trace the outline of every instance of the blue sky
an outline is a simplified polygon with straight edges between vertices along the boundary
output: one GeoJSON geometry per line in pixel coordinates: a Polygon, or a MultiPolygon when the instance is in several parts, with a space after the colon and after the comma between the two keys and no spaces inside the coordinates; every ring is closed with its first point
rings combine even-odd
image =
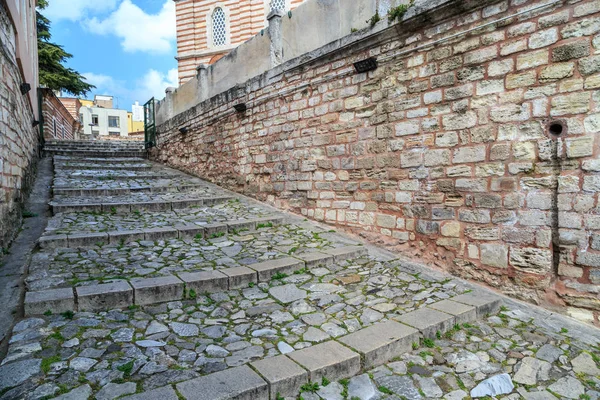
{"type": "Polygon", "coordinates": [[[138,101],[142,104],[152,97],[163,98],[165,88],[169,86],[177,86],[177,73],[175,27],[175,6],[173,0],[49,0],[49,6],[42,13],[52,21],[51,31],[54,42],[63,45],[66,51],[74,55],[67,65],[84,75],[89,82],[98,87],[86,97],[92,99],[94,94],[114,95],[120,108],[130,110],[134,101],[138,101]]]}

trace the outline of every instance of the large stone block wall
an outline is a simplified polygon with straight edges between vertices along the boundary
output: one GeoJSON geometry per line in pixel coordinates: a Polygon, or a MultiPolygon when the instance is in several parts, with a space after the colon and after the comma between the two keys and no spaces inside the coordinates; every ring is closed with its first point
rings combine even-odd
{"type": "Polygon", "coordinates": [[[34,115],[28,96],[21,94],[20,86],[23,81],[16,57],[16,37],[14,27],[3,5],[0,1],[0,247],[6,248],[19,230],[22,215],[24,199],[35,177],[34,171],[38,154],[38,130],[32,126],[34,115]]]}
{"type": "Polygon", "coordinates": [[[229,188],[326,223],[362,234],[365,238],[468,279],[480,281],[506,294],[562,311],[587,322],[599,324],[600,287],[600,0],[568,1],[510,18],[503,18],[543,4],[534,0],[480,2],[480,9],[467,9],[436,24],[422,24],[417,29],[399,29],[339,50],[302,67],[290,69],[269,80],[262,78],[200,104],[159,126],[158,145],[151,154],[156,159],[229,188]],[[371,56],[378,57],[379,69],[357,75],[351,63],[371,56]],[[499,23],[423,48],[412,49],[502,19],[499,23]],[[232,106],[243,101],[249,106],[245,114],[235,113],[232,106]]]}

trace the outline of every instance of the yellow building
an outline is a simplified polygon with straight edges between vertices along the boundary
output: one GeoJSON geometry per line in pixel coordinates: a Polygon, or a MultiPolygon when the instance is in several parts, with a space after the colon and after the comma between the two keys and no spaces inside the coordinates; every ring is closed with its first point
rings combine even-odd
{"type": "Polygon", "coordinates": [[[128,112],[128,131],[129,133],[142,132],[144,131],[144,122],[142,121],[134,121],[133,118],[133,114],[132,112],[128,112]]]}
{"type": "Polygon", "coordinates": [[[92,100],[80,99],[79,99],[83,107],[94,107],[94,102],[92,100]]]}

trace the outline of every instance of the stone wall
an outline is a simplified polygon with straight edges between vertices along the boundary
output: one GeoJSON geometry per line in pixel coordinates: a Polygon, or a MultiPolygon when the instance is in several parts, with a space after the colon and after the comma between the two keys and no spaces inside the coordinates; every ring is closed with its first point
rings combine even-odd
{"type": "Polygon", "coordinates": [[[38,153],[38,129],[33,127],[34,113],[28,96],[21,93],[20,86],[23,80],[16,56],[17,55],[15,28],[2,2],[0,2],[0,173],[0,247],[5,248],[14,237],[20,227],[23,200],[35,176],[34,171],[38,153]]]}
{"type": "Polygon", "coordinates": [[[479,281],[512,296],[566,312],[583,321],[599,323],[600,295],[600,0],[539,2],[528,0],[437,2],[440,6],[380,30],[377,35],[359,32],[283,65],[238,87],[193,107],[160,125],[156,148],[150,153],[155,159],[237,191],[334,226],[358,232],[368,239],[468,279],[479,281]],[[358,75],[351,64],[371,56],[378,58],[379,69],[358,75]],[[237,114],[231,107],[246,102],[248,111],[237,114]]]}

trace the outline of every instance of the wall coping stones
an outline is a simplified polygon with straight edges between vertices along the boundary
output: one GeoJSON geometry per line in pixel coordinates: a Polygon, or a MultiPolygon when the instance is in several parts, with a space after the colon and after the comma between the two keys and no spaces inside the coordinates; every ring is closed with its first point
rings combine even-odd
{"type": "Polygon", "coordinates": [[[435,338],[438,331],[443,332],[447,331],[452,328],[456,320],[455,316],[429,308],[424,307],[420,309],[395,317],[396,320],[410,326],[418,329],[422,333],[424,337],[431,338],[435,338]]]}
{"type": "Polygon", "coordinates": [[[266,380],[269,385],[271,400],[276,400],[278,395],[285,397],[295,398],[300,391],[301,386],[308,382],[308,373],[297,364],[284,355],[278,356],[257,361],[251,363],[250,366],[254,369],[266,380]]]}
{"type": "Polygon", "coordinates": [[[456,323],[460,324],[468,322],[477,319],[477,312],[475,307],[450,300],[446,299],[429,305],[427,307],[453,315],[456,317],[456,323]]]}
{"type": "Polygon", "coordinates": [[[227,400],[231,399],[242,400],[268,400],[269,396],[268,384],[255,372],[249,366],[245,365],[240,367],[229,369],[177,384],[176,387],[178,391],[185,399],[192,400],[227,400]]]}
{"type": "Polygon", "coordinates": [[[130,282],[134,289],[134,300],[136,305],[146,305],[164,302],[179,300],[183,299],[184,287],[184,282],[174,276],[163,276],[165,277],[133,279],[130,282]]]}
{"type": "Polygon", "coordinates": [[[179,278],[186,284],[186,288],[189,292],[190,289],[194,290],[197,294],[208,293],[212,293],[220,291],[227,291],[229,288],[229,280],[228,276],[217,270],[207,271],[183,273],[178,274],[179,278]]]}
{"type": "Polygon", "coordinates": [[[78,309],[82,311],[101,311],[119,308],[125,308],[133,304],[133,288],[125,281],[116,281],[111,283],[93,285],[76,287],[78,309]]]}
{"type": "Polygon", "coordinates": [[[363,368],[368,369],[382,364],[411,350],[413,342],[418,342],[419,338],[419,331],[413,328],[395,321],[388,321],[373,325],[337,339],[347,346],[359,352],[363,358],[363,368]]]}
{"type": "Polygon", "coordinates": [[[287,354],[291,359],[303,367],[308,370],[310,380],[314,382],[320,382],[324,376],[331,381],[335,381],[356,375],[361,369],[360,355],[339,343],[335,341],[330,341],[299,350],[287,354]]]}
{"type": "Polygon", "coordinates": [[[284,273],[289,275],[305,267],[305,263],[297,258],[287,257],[284,258],[276,259],[248,265],[249,268],[258,272],[258,280],[261,282],[269,281],[273,275],[280,273],[284,273]]]}
{"type": "Polygon", "coordinates": [[[49,310],[55,313],[60,313],[75,310],[75,296],[72,288],[60,288],[34,292],[26,292],[24,304],[25,311],[25,315],[39,315],[44,313],[49,310]]]}

